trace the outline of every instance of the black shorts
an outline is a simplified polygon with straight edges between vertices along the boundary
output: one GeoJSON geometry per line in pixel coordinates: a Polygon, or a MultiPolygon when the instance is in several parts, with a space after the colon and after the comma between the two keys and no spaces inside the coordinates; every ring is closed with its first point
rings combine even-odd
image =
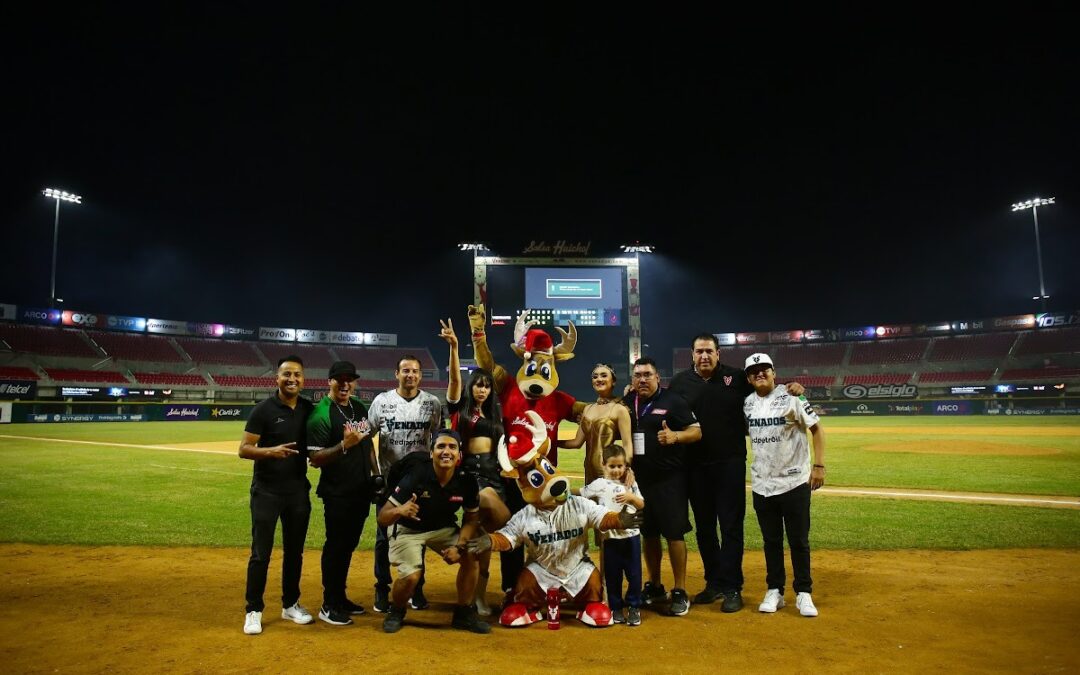
{"type": "Polygon", "coordinates": [[[692,530],[689,518],[689,478],[686,469],[661,471],[651,475],[647,482],[639,479],[639,485],[645,502],[644,522],[640,530],[643,537],[650,538],[661,536],[670,541],[682,541],[686,533],[692,530]]]}
{"type": "Polygon", "coordinates": [[[481,490],[488,487],[494,489],[501,500],[506,501],[504,485],[497,460],[494,453],[484,453],[482,454],[466,454],[463,460],[462,467],[465,473],[476,478],[478,486],[481,490]]]}

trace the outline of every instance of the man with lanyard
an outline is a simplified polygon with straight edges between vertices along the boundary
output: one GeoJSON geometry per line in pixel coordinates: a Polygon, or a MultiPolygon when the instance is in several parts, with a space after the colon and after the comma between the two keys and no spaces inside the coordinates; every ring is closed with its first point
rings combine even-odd
{"type": "Polygon", "coordinates": [[[278,391],[254,407],[245,427],[238,453],[241,458],[255,461],[250,492],[250,506],[252,526],[252,543],[247,572],[245,634],[254,635],[262,632],[263,597],[277,522],[281,521],[283,550],[282,567],[282,618],[301,624],[311,623],[313,619],[309,612],[299,604],[303,551],[311,509],[307,476],[305,425],[312,408],[311,402],[299,396],[304,384],[303,365],[300,357],[288,356],[279,360],[276,376],[278,391]]]}
{"type": "Polygon", "coordinates": [[[351,396],[358,374],[353,363],[340,360],[331,366],[328,376],[329,391],[315,407],[307,422],[307,439],[310,463],[321,471],[317,494],[323,500],[326,537],[321,559],[324,600],[318,618],[331,625],[347,625],[352,623],[350,616],[364,614],[364,608],[346,597],[346,582],[353,553],[359,543],[371,503],[369,457],[373,451],[366,408],[360,400],[351,396]]]}
{"type": "MultiPolygon", "coordinates": [[[[669,386],[689,403],[701,426],[701,441],[688,448],[691,505],[694,513],[699,553],[702,559],[706,583],[705,589],[694,597],[695,604],[709,604],[722,597],[721,611],[729,613],[739,611],[743,606],[741,595],[743,584],[744,523],[746,511],[746,430],[742,407],[747,395],[754,392],[742,370],[719,363],[719,342],[713,334],[701,333],[692,340],[693,367],[677,373],[669,386]]],[[[788,389],[797,396],[804,392],[801,385],[792,382],[788,389]]]]}
{"type": "Polygon", "coordinates": [[[647,505],[641,530],[648,580],[643,589],[643,598],[649,606],[665,598],[666,592],[661,581],[662,535],[667,542],[674,583],[671,595],[671,615],[682,616],[689,612],[689,598],[686,591],[686,574],[687,552],[684,535],[691,530],[688,509],[688,478],[685,460],[685,445],[698,441],[701,436],[700,426],[685,400],[675,392],[661,388],[655,360],[643,356],[634,363],[631,390],[622,400],[630,408],[633,425],[633,470],[647,505]]]}
{"type": "MultiPolygon", "coordinates": [[[[433,432],[442,427],[442,405],[437,397],[420,389],[422,375],[420,359],[408,353],[399,359],[395,374],[398,384],[397,388],[377,395],[371,405],[368,418],[374,434],[378,435],[378,452],[371,457],[372,473],[379,479],[384,479],[392,466],[410,452],[428,452],[433,432]]],[[[388,556],[389,544],[385,527],[379,524],[376,535],[374,570],[376,579],[375,612],[386,613],[389,608],[389,594],[392,581],[388,556]]],[[[415,609],[426,609],[429,605],[423,593],[424,578],[421,576],[409,605],[415,609]]],[[[387,497],[379,494],[376,508],[381,509],[387,497]]]]}
{"type": "Polygon", "coordinates": [[[455,628],[483,634],[490,633],[490,625],[479,619],[473,601],[478,572],[476,557],[466,552],[466,543],[480,533],[479,488],[475,479],[467,475],[459,468],[462,450],[460,436],[453,430],[444,429],[437,432],[431,451],[431,461],[417,465],[400,480],[378,512],[378,521],[381,528],[393,528],[388,557],[399,573],[394,585],[389,609],[383,623],[384,632],[393,633],[401,629],[407,609],[406,604],[420,580],[425,546],[438,551],[446,563],[459,565],[457,577],[457,600],[451,625],[455,628]],[[459,508],[465,510],[461,527],[457,526],[456,513],[459,508]]]}

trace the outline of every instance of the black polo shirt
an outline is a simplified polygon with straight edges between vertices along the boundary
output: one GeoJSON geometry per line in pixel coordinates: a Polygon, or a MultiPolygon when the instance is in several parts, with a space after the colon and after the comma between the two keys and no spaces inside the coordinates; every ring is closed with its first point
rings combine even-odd
{"type": "Polygon", "coordinates": [[[633,433],[644,433],[644,455],[635,455],[633,459],[634,473],[646,483],[663,473],[684,469],[686,464],[685,458],[687,445],[679,443],[665,446],[659,443],[658,435],[665,420],[670,431],[682,431],[697,421],[688,404],[683,397],[667,388],[661,388],[649,399],[639,399],[636,391],[626,395],[623,400],[630,410],[633,433]]]}
{"type": "Polygon", "coordinates": [[[449,527],[457,527],[456,511],[461,507],[468,511],[474,511],[479,508],[478,485],[474,477],[468,476],[459,468],[445,486],[440,485],[433,465],[429,462],[417,467],[402,478],[389,498],[397,506],[407,503],[415,493],[420,510],[417,519],[402,518],[397,522],[411,530],[424,531],[431,531],[449,527]]]}
{"type": "Polygon", "coordinates": [[[255,459],[252,486],[270,492],[280,494],[291,494],[297,492],[306,492],[311,488],[307,478],[307,462],[306,421],[314,406],[307,398],[298,397],[295,409],[288,406],[275,393],[255,406],[245,426],[245,431],[259,436],[257,447],[271,447],[295,441],[298,453],[285,459],[255,459]]]}
{"type": "Polygon", "coordinates": [[[671,380],[670,389],[682,395],[690,405],[702,427],[702,440],[689,447],[688,457],[693,463],[704,464],[733,459],[746,461],[746,430],[743,407],[746,396],[754,392],[743,371],[719,363],[708,382],[692,369],[681,371],[671,380]]]}

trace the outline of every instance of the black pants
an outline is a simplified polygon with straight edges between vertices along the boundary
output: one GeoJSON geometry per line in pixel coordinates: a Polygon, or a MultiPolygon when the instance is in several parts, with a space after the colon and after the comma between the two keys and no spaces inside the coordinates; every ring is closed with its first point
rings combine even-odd
{"type": "Polygon", "coordinates": [[[346,599],[346,583],[353,553],[358,545],[371,504],[370,497],[340,497],[328,496],[323,498],[326,538],[321,557],[321,567],[324,592],[324,604],[330,607],[341,607],[346,599]]]}
{"type": "Polygon", "coordinates": [[[263,594],[265,590],[268,569],[274,542],[277,520],[281,521],[283,546],[282,581],[282,607],[290,607],[297,602],[300,596],[300,583],[304,547],[311,509],[310,499],[307,491],[281,495],[259,490],[253,486],[251,490],[250,507],[252,523],[252,539],[251,552],[248,564],[246,590],[246,612],[264,610],[263,594]]]}
{"type": "Polygon", "coordinates": [[[786,529],[794,575],[793,589],[797,592],[812,593],[809,538],[811,489],[809,485],[805,483],[790,491],[779,495],[768,497],[753,493],[753,504],[762,533],[767,572],[766,581],[768,589],[778,588],[783,594],[785,583],[785,572],[783,538],[786,529]]]}
{"type": "MultiPolygon", "coordinates": [[[[501,581],[501,587],[504,593],[510,593],[516,586],[518,578],[525,565],[525,546],[520,546],[514,550],[500,553],[501,581]]],[[[524,499],[516,480],[505,479],[504,484],[506,496],[506,505],[511,513],[516,513],[525,507],[524,499]]]]}
{"type": "Polygon", "coordinates": [[[602,550],[604,573],[608,597],[608,603],[612,611],[620,611],[624,606],[641,607],[642,574],[641,535],[631,537],[620,539],[607,539],[603,544],[602,550]],[[622,582],[624,575],[627,581],[625,599],[622,590],[622,582]]]}
{"type": "Polygon", "coordinates": [[[729,460],[691,466],[690,502],[694,515],[697,541],[707,586],[720,591],[741,591],[744,582],[742,568],[744,545],[744,521],[746,514],[745,458],[734,458],[729,460]]]}

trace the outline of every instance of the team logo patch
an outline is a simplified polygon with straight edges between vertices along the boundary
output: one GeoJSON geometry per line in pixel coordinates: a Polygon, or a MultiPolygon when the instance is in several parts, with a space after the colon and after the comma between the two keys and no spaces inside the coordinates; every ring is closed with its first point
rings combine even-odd
{"type": "Polygon", "coordinates": [[[727,375],[723,376],[723,378],[725,386],[730,386],[732,382],[733,378],[731,375],[727,375]]]}
{"type": "Polygon", "coordinates": [[[668,413],[667,409],[656,409],[652,411],[651,410],[651,414],[658,415],[664,415],[668,413]]]}

